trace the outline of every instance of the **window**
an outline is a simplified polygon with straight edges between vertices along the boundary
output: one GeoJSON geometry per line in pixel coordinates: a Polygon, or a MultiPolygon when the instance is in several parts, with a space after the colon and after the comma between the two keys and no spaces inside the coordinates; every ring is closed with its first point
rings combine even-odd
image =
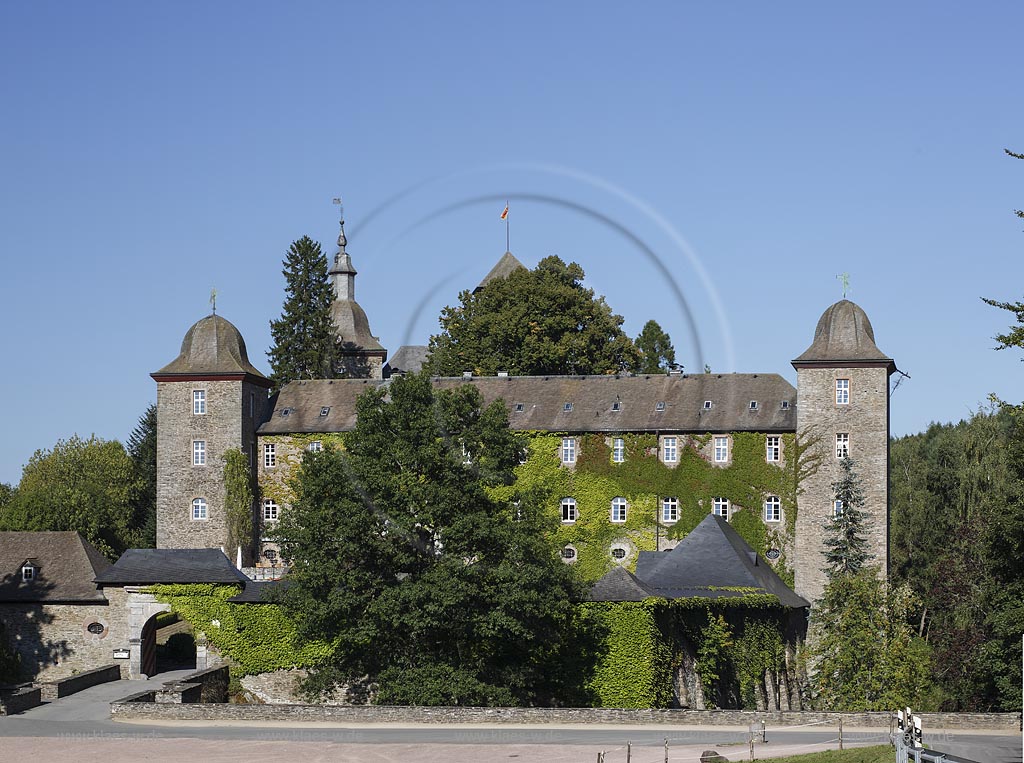
{"type": "Polygon", "coordinates": [[[193,415],[206,415],[206,390],[193,390],[193,415]]]}
{"type": "Polygon", "coordinates": [[[191,516],[193,520],[207,520],[207,501],[203,498],[197,498],[192,501],[192,512],[191,516]]]}
{"type": "Polygon", "coordinates": [[[781,402],[781,409],[784,410],[789,410],[790,406],[790,402],[787,400],[785,400],[781,402]]]}
{"type": "Polygon", "coordinates": [[[627,549],[621,546],[616,546],[611,549],[611,555],[616,561],[620,561],[624,559],[627,555],[627,549]]]}
{"type": "Polygon", "coordinates": [[[571,412],[573,409],[573,403],[571,402],[566,402],[563,407],[563,411],[566,412],[571,412]]]}
{"type": "Polygon", "coordinates": [[[311,441],[306,448],[310,452],[322,452],[322,441],[311,441]]]}
{"type": "Polygon", "coordinates": [[[849,404],[850,380],[848,379],[836,379],[836,405],[844,405],[849,404]]]}
{"type": "Polygon", "coordinates": [[[627,517],[628,504],[625,498],[617,497],[611,501],[611,522],[621,523],[626,521],[627,517]]]}
{"type": "Polygon", "coordinates": [[[677,437],[665,437],[663,440],[663,461],[666,463],[673,463],[678,460],[677,437]]]}
{"type": "Polygon", "coordinates": [[[849,433],[836,433],[836,459],[849,458],[849,433]]]}
{"type": "Polygon", "coordinates": [[[780,436],[766,436],[766,462],[779,462],[781,454],[781,440],[780,436]]]}
{"type": "Polygon", "coordinates": [[[665,402],[660,401],[656,403],[656,407],[655,408],[656,412],[660,412],[665,410],[666,406],[665,402]]]}
{"type": "Polygon", "coordinates": [[[276,445],[271,443],[264,445],[264,464],[265,468],[271,468],[276,467],[276,445]]]}
{"type": "Polygon", "coordinates": [[[764,500],[764,522],[777,522],[781,521],[781,503],[779,497],[770,495],[764,500]]]}
{"type": "Polygon", "coordinates": [[[838,499],[834,500],[833,507],[832,516],[837,519],[841,517],[843,513],[844,506],[843,501],[838,499]]]}
{"type": "Polygon", "coordinates": [[[758,405],[757,401],[750,401],[749,404],[749,410],[754,411],[758,410],[758,405]]]}
{"type": "Polygon", "coordinates": [[[574,562],[577,556],[577,552],[575,548],[570,545],[566,545],[561,551],[561,558],[567,562],[574,562]]]}
{"type": "Polygon", "coordinates": [[[250,392],[250,418],[255,418],[255,393],[250,392]]]}
{"type": "Polygon", "coordinates": [[[612,449],[612,462],[617,463],[623,463],[625,460],[625,447],[623,438],[613,438],[612,449]]]}
{"type": "Polygon", "coordinates": [[[619,401],[615,401],[614,403],[613,401],[611,408],[612,412],[617,412],[621,411],[621,402],[619,401]]]}
{"type": "Polygon", "coordinates": [[[578,514],[576,501],[572,497],[562,498],[561,505],[561,514],[563,523],[574,523],[577,519],[578,514]]]}
{"type": "Polygon", "coordinates": [[[714,461],[717,463],[723,463],[729,460],[729,437],[714,437],[714,461]]]}
{"type": "Polygon", "coordinates": [[[35,579],[36,575],[36,569],[34,565],[27,563],[21,569],[22,582],[29,582],[35,579]]]}
{"type": "Polygon", "coordinates": [[[206,442],[202,440],[193,441],[193,466],[204,466],[206,463],[206,442]]]}
{"type": "Polygon", "coordinates": [[[329,406],[325,406],[320,409],[319,417],[325,417],[329,415],[330,411],[331,410],[329,406]]]}
{"type": "Polygon", "coordinates": [[[525,407],[523,403],[515,403],[514,408],[514,412],[523,412],[525,407]]]}
{"type": "Polygon", "coordinates": [[[561,451],[561,462],[564,464],[573,464],[576,460],[576,442],[574,438],[562,438],[561,451]]]}
{"type": "Polygon", "coordinates": [[[710,400],[705,400],[703,403],[703,409],[706,410],[710,410],[712,407],[712,401],[710,400]]]}
{"type": "Polygon", "coordinates": [[[266,559],[272,563],[277,560],[277,551],[274,549],[267,549],[263,551],[263,555],[266,559]]]}
{"type": "Polygon", "coordinates": [[[713,500],[713,514],[727,520],[729,516],[729,502],[728,498],[716,497],[713,500]]]}
{"type": "Polygon", "coordinates": [[[673,523],[679,520],[679,514],[678,499],[675,497],[665,497],[662,502],[662,519],[663,523],[673,523]]]}
{"type": "Polygon", "coordinates": [[[279,518],[279,506],[272,499],[265,499],[263,502],[263,517],[264,521],[277,521],[279,518]]]}

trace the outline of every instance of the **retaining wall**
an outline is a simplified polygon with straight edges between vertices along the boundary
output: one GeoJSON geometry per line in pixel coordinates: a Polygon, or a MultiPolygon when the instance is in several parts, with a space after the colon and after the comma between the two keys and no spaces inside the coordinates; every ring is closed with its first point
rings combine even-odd
{"type": "Polygon", "coordinates": [[[22,712],[26,710],[37,706],[42,703],[40,688],[29,686],[24,686],[0,690],[0,716],[4,716],[22,712]]]}
{"type": "Polygon", "coordinates": [[[69,677],[49,682],[37,683],[43,700],[50,701],[76,693],[92,686],[111,681],[121,680],[121,670],[119,664],[112,664],[73,675],[69,677]]]}

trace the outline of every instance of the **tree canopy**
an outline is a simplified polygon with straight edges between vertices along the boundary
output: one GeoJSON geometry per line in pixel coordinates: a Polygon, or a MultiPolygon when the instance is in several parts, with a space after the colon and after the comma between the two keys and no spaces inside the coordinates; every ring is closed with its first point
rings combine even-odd
{"type": "Polygon", "coordinates": [[[825,552],[826,572],[830,578],[843,574],[858,573],[872,556],[864,536],[867,520],[863,509],[865,501],[859,478],[854,469],[855,462],[847,456],[840,463],[842,471],[840,479],[833,484],[834,506],[833,514],[826,522],[825,552]]]}
{"type": "Polygon", "coordinates": [[[328,261],[319,244],[306,235],[291,244],[283,264],[283,272],[286,283],[286,295],[281,317],[270,323],[273,345],[268,354],[276,389],[296,379],[327,379],[336,377],[341,357],[340,346],[331,315],[334,294],[329,282],[328,261]]]}
{"type": "Polygon", "coordinates": [[[653,318],[645,324],[640,334],[635,341],[635,346],[640,355],[640,361],[637,369],[639,373],[646,373],[651,374],[660,373],[675,367],[675,351],[669,336],[653,318]]]}
{"type": "Polygon", "coordinates": [[[0,530],[37,530],[76,531],[113,560],[127,548],[140,545],[141,529],[133,523],[134,515],[132,500],[138,489],[138,482],[132,462],[121,443],[92,437],[85,441],[75,435],[70,440],[58,441],[53,450],[36,450],[25,467],[15,495],[0,514],[0,530]]]}
{"type": "Polygon", "coordinates": [[[430,338],[430,353],[425,368],[432,374],[450,376],[469,371],[485,376],[504,370],[514,375],[554,375],[603,374],[635,369],[639,361],[639,353],[622,329],[623,318],[613,313],[603,298],[583,286],[584,270],[576,263],[565,264],[557,255],[542,259],[534,270],[517,269],[506,278],[493,280],[476,292],[464,291],[459,295],[460,306],[443,308],[440,319],[441,333],[430,338]]]}
{"type": "Polygon", "coordinates": [[[526,495],[516,503],[496,500],[487,488],[510,484],[523,446],[507,425],[506,409],[499,401],[483,409],[477,390],[469,387],[437,392],[424,374],[395,378],[388,387],[368,391],[358,400],[356,428],[346,439],[344,451],[330,449],[305,455],[295,485],[298,499],[281,518],[279,533],[284,555],[295,563],[284,603],[297,618],[301,636],[335,643],[334,656],[315,673],[310,687],[320,690],[367,675],[379,685],[378,702],[428,704],[547,704],[566,696],[566,666],[576,661],[563,653],[577,649],[567,631],[575,626],[571,600],[581,594],[571,569],[560,561],[540,518],[546,514],[526,495]]]}
{"type": "Polygon", "coordinates": [[[136,479],[135,489],[131,498],[133,513],[132,525],[140,530],[139,540],[144,547],[155,547],[156,536],[157,428],[157,406],[151,403],[139,419],[137,425],[130,434],[126,444],[126,450],[132,462],[136,479]]]}

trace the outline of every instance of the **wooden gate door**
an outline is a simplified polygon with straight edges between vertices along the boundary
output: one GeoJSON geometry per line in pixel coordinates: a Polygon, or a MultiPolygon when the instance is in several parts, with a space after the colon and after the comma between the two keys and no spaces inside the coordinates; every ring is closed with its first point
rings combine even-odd
{"type": "Polygon", "coordinates": [[[141,635],[141,672],[149,678],[156,674],[156,617],[154,616],[147,621],[144,626],[141,635]]]}

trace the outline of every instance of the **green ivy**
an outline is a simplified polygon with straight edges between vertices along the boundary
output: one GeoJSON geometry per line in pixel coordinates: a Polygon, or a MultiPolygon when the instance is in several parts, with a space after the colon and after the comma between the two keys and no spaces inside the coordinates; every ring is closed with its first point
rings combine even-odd
{"type": "Polygon", "coordinates": [[[168,603],[174,612],[191,624],[197,638],[201,632],[216,649],[232,663],[232,672],[238,675],[255,674],[296,667],[310,667],[320,663],[331,654],[331,645],[324,642],[298,643],[294,624],[277,604],[237,604],[227,601],[241,591],[239,586],[206,584],[153,585],[149,590],[159,601],[168,603]]]}

